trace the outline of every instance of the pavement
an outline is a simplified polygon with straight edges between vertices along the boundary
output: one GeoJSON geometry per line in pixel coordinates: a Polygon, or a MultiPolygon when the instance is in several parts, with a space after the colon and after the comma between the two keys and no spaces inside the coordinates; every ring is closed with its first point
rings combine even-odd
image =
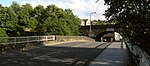
{"type": "Polygon", "coordinates": [[[100,55],[99,53],[99,57],[98,55],[95,60],[92,62],[91,63],[89,66],[127,66],[128,54],[127,49],[124,43],[123,44],[122,46],[121,43],[122,42],[114,42],[106,48],[100,55]]]}
{"type": "Polygon", "coordinates": [[[121,43],[119,42],[112,42],[114,43],[106,42],[68,42],[70,43],[65,43],[53,45],[41,47],[33,49],[22,51],[16,51],[5,53],[0,54],[0,66],[127,66],[127,62],[126,64],[128,57],[127,58],[128,53],[125,44],[121,45],[121,43]]]}
{"type": "Polygon", "coordinates": [[[41,47],[33,49],[21,51],[14,51],[6,53],[4,53],[0,54],[0,66],[88,66],[93,59],[99,55],[104,49],[105,48],[112,43],[106,42],[71,42],[69,43],[65,43],[59,44],[48,46],[41,47]]]}

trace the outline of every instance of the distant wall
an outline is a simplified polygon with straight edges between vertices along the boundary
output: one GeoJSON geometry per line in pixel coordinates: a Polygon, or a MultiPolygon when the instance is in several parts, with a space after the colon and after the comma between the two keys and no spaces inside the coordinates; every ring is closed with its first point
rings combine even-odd
{"type": "Polygon", "coordinates": [[[53,41],[47,41],[42,44],[50,44],[60,42],[71,42],[82,41],[91,42],[95,42],[95,39],[90,38],[85,36],[56,36],[55,39],[57,40],[53,41]]]}
{"type": "Polygon", "coordinates": [[[61,41],[82,41],[95,42],[95,40],[85,36],[56,36],[56,41],[60,42],[61,41]]]}

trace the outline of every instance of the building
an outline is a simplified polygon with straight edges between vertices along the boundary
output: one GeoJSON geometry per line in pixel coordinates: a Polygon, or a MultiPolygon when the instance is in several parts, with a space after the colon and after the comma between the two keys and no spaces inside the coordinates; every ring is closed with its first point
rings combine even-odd
{"type": "MultiPolygon", "coordinates": [[[[81,26],[89,26],[90,24],[90,20],[88,19],[81,19],[81,26]]],[[[97,20],[91,20],[91,25],[95,25],[97,23],[95,21],[97,20]]]]}

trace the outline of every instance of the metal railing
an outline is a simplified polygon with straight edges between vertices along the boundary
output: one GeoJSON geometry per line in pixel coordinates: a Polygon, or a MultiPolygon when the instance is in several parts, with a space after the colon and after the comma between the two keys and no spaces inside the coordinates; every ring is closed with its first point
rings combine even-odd
{"type": "Polygon", "coordinates": [[[0,44],[15,44],[20,43],[24,43],[28,42],[26,43],[30,42],[34,42],[47,41],[51,41],[49,40],[53,41],[51,40],[56,40],[55,37],[56,36],[28,36],[24,37],[0,37],[0,44]]]}
{"type": "Polygon", "coordinates": [[[129,49],[129,50],[133,55],[136,59],[135,62],[136,60],[137,66],[150,66],[150,56],[144,51],[140,49],[137,45],[133,45],[127,42],[126,43],[126,44],[129,49]]]}

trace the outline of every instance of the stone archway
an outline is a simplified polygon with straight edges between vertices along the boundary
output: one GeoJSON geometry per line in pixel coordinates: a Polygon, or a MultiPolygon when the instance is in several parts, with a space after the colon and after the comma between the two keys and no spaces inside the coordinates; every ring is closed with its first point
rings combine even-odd
{"type": "Polygon", "coordinates": [[[104,31],[106,32],[102,32],[96,35],[95,40],[96,41],[102,41],[102,37],[106,34],[110,33],[114,33],[114,31],[104,31]]]}
{"type": "Polygon", "coordinates": [[[108,34],[108,33],[113,33],[113,36],[105,37],[105,40],[106,38],[110,38],[110,41],[114,40],[113,41],[120,41],[121,38],[123,37],[120,35],[120,33],[114,31],[104,31],[104,32],[101,32],[97,34],[95,38],[95,41],[102,41],[103,38],[106,34],[108,34]],[[111,40],[111,39],[113,39],[111,40]]]}

